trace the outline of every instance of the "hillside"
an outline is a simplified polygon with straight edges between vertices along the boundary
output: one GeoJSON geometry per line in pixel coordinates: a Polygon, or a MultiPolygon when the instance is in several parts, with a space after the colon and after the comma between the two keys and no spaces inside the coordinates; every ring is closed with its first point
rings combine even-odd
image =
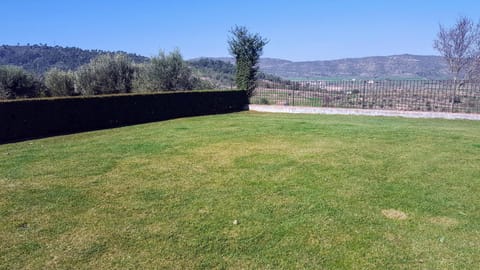
{"type": "MultiPolygon", "coordinates": [[[[2,45],[0,48],[0,65],[12,65],[19,66],[29,71],[37,74],[41,74],[51,68],[55,67],[64,70],[75,70],[80,66],[87,63],[92,59],[99,55],[112,52],[110,52],[99,50],[85,50],[73,47],[67,47],[39,45],[11,46],[9,45],[2,45]]],[[[134,62],[143,62],[149,59],[148,58],[134,54],[130,54],[126,53],[134,62]]]]}
{"type": "Polygon", "coordinates": [[[193,59],[188,61],[187,62],[193,70],[194,74],[201,79],[206,80],[213,84],[217,88],[233,88],[235,81],[235,65],[229,62],[216,59],[208,58],[201,58],[197,59],[193,59]]]}
{"type": "MultiPolygon", "coordinates": [[[[236,68],[233,59],[225,58],[198,58],[196,59],[192,59],[187,62],[193,70],[195,75],[200,78],[206,80],[210,82],[217,88],[233,88],[235,84],[235,76],[236,68]]],[[[258,79],[262,80],[273,81],[279,81],[283,79],[278,76],[273,75],[260,71],[258,75],[258,79]]]]}
{"type": "MultiPolygon", "coordinates": [[[[98,50],[84,50],[79,48],[41,45],[30,45],[20,46],[0,45],[0,65],[12,65],[21,67],[40,76],[49,69],[55,67],[64,70],[75,70],[82,65],[87,63],[92,59],[102,54],[111,53],[125,53],[136,63],[146,62],[149,58],[135,54],[131,54],[124,52],[113,52],[98,50]]],[[[205,58],[200,58],[186,61],[192,69],[195,76],[210,83],[213,88],[229,89],[234,87],[235,83],[235,65],[226,58],[219,59],[205,58]]],[[[259,78],[265,80],[281,80],[281,78],[260,72],[259,78]]]]}
{"type": "Polygon", "coordinates": [[[406,55],[382,56],[324,61],[296,62],[285,62],[279,65],[275,63],[272,65],[270,60],[263,63],[261,67],[263,71],[285,77],[293,78],[300,77],[308,78],[329,77],[353,77],[376,78],[420,78],[437,79],[449,77],[448,67],[442,57],[436,56],[421,56],[404,54],[406,55]]]}
{"type": "MultiPolygon", "coordinates": [[[[261,78],[270,74],[284,78],[293,79],[334,79],[359,78],[422,79],[441,79],[450,78],[446,62],[440,56],[424,56],[404,54],[404,55],[363,57],[324,61],[307,61],[297,62],[273,58],[262,58],[260,64],[261,78]]],[[[68,70],[74,70],[99,55],[112,52],[97,50],[87,50],[71,47],[36,45],[15,46],[3,45],[0,49],[0,65],[13,65],[20,66],[29,71],[40,74],[53,67],[68,70]]],[[[199,76],[207,78],[216,84],[225,87],[233,85],[234,65],[223,65],[214,61],[221,61],[234,64],[234,59],[229,57],[221,57],[219,58],[208,58],[215,62],[209,62],[202,58],[193,59],[188,61],[199,76]]],[[[127,54],[136,62],[148,61],[147,57],[134,54],[127,54]]]]}
{"type": "MultiPolygon", "coordinates": [[[[445,61],[439,56],[424,56],[404,54],[404,55],[366,57],[362,58],[353,58],[324,61],[309,61],[295,62],[281,59],[269,58],[262,58],[260,62],[260,69],[262,72],[290,79],[329,79],[360,78],[381,78],[414,79],[440,79],[451,78],[445,61]]],[[[233,62],[233,58],[216,58],[228,62],[233,62]]]]}

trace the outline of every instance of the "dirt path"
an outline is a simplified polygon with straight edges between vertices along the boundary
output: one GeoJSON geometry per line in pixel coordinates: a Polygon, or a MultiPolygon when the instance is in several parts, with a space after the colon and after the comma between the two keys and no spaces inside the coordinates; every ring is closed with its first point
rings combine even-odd
{"type": "Polygon", "coordinates": [[[339,108],[306,107],[294,106],[265,105],[260,105],[250,104],[248,109],[254,111],[267,112],[290,113],[319,114],[328,114],[351,115],[381,116],[388,116],[412,118],[431,118],[454,119],[480,120],[480,114],[451,113],[435,112],[400,111],[388,110],[351,109],[339,108]]]}

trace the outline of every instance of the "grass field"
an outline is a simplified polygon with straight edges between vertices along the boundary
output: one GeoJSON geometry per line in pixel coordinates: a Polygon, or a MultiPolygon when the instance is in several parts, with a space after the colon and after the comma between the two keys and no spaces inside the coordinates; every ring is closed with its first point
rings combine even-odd
{"type": "Polygon", "coordinates": [[[480,123],[472,121],[428,120],[370,117],[269,114],[246,112],[234,114],[189,118],[24,142],[0,146],[0,269],[64,268],[183,268],[278,269],[282,268],[349,269],[475,269],[480,263],[480,123]]]}

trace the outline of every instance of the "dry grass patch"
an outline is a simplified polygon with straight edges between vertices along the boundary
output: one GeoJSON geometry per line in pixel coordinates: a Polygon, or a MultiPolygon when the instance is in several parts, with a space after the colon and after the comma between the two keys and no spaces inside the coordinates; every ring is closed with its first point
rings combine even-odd
{"type": "Polygon", "coordinates": [[[459,221],[457,219],[448,217],[440,216],[442,217],[433,217],[428,219],[431,223],[447,227],[453,227],[458,225],[459,223],[459,221]]]}
{"type": "Polygon", "coordinates": [[[384,215],[384,216],[390,219],[397,220],[405,220],[408,218],[407,214],[399,210],[393,209],[385,209],[380,212],[384,215]]]}

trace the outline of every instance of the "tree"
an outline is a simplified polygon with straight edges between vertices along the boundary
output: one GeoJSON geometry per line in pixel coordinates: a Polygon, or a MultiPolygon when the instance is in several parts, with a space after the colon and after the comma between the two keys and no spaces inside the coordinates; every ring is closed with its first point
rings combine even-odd
{"type": "Polygon", "coordinates": [[[470,71],[470,78],[478,80],[480,80],[480,22],[477,26],[477,37],[475,46],[475,50],[476,52],[474,57],[472,69],[471,67],[470,71]]]}
{"type": "Polygon", "coordinates": [[[447,28],[441,25],[440,24],[440,29],[434,42],[434,48],[437,49],[447,62],[450,70],[453,75],[455,80],[470,78],[474,73],[480,59],[480,23],[475,25],[472,20],[466,17],[460,17],[452,28],[447,28]]]}
{"type": "MultiPolygon", "coordinates": [[[[54,67],[64,70],[76,70],[81,66],[89,63],[94,58],[110,52],[98,50],[85,50],[73,47],[47,46],[44,44],[37,44],[28,46],[24,45],[20,46],[0,45],[0,54],[1,62],[9,65],[13,65],[21,67],[28,71],[40,76],[51,68],[54,67]]],[[[129,54],[125,53],[133,62],[140,63],[147,61],[148,58],[134,54],[129,54]]],[[[113,52],[117,54],[124,52],[113,52]]]]}
{"type": "Polygon", "coordinates": [[[454,77],[454,84],[453,95],[451,99],[451,111],[453,112],[455,102],[459,100],[456,96],[461,83],[457,80],[471,79],[474,78],[475,74],[479,68],[480,52],[479,48],[480,30],[480,23],[475,25],[472,20],[466,17],[459,17],[455,25],[450,28],[446,28],[440,24],[440,29],[434,42],[434,48],[440,52],[447,62],[450,70],[454,77]]]}
{"type": "Polygon", "coordinates": [[[77,94],[75,91],[75,83],[74,81],[75,77],[73,72],[69,71],[63,71],[57,68],[53,68],[45,73],[45,85],[52,96],[72,96],[77,94]]]}
{"type": "Polygon", "coordinates": [[[183,59],[180,51],[177,49],[167,55],[162,50],[157,57],[153,57],[150,62],[139,66],[139,70],[136,77],[135,88],[139,91],[164,91],[187,90],[195,89],[201,84],[201,80],[193,76],[191,70],[183,59]]]}
{"type": "Polygon", "coordinates": [[[87,64],[80,67],[75,74],[76,84],[80,93],[90,95],[106,94],[123,93],[130,93],[132,90],[132,85],[134,77],[135,68],[131,60],[124,54],[104,54],[93,59],[87,64]]]}
{"type": "Polygon", "coordinates": [[[253,96],[256,85],[256,82],[258,70],[258,65],[259,59],[263,52],[263,48],[269,41],[258,34],[251,34],[246,27],[240,26],[236,26],[229,32],[233,35],[228,39],[229,50],[230,54],[235,58],[236,64],[236,83],[238,88],[246,91],[249,97],[253,96]]]}
{"type": "Polygon", "coordinates": [[[26,72],[23,68],[12,66],[0,66],[0,98],[14,99],[17,98],[25,98],[36,97],[40,95],[42,88],[40,81],[35,78],[31,73],[26,72]]]}

